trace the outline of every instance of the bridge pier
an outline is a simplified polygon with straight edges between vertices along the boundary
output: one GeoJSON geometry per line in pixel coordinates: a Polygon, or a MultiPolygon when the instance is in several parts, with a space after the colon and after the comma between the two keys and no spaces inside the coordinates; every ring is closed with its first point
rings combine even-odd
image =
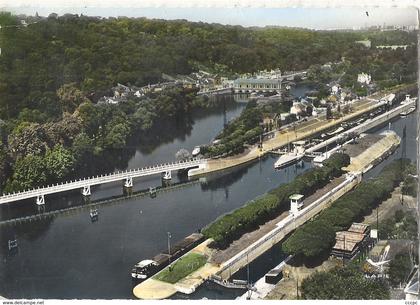
{"type": "Polygon", "coordinates": [[[45,199],[43,193],[42,195],[38,195],[36,200],[36,204],[39,205],[44,205],[45,203],[45,199]]]}
{"type": "Polygon", "coordinates": [[[127,177],[125,180],[123,188],[123,193],[126,195],[131,195],[132,193],[133,182],[133,178],[131,177],[127,177]]]}
{"type": "Polygon", "coordinates": [[[84,196],[90,196],[91,194],[91,192],[90,185],[86,185],[88,186],[84,186],[82,190],[83,197],[84,196]]]}
{"type": "Polygon", "coordinates": [[[170,180],[172,179],[171,172],[172,171],[167,171],[163,173],[162,179],[166,180],[170,180]]]}

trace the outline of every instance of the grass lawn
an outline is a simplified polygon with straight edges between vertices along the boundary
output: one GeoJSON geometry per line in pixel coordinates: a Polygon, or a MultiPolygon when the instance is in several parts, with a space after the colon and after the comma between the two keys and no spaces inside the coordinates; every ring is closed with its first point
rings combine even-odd
{"type": "Polygon", "coordinates": [[[177,260],[176,263],[171,265],[171,269],[167,267],[154,277],[154,279],[174,284],[185,277],[201,267],[207,262],[207,258],[203,255],[195,253],[191,253],[184,256],[177,260]]]}

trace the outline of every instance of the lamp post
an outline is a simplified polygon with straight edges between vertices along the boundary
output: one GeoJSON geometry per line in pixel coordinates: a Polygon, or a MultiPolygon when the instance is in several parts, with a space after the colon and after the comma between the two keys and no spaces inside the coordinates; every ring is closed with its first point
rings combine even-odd
{"type": "Polygon", "coordinates": [[[168,248],[169,260],[169,264],[171,261],[171,251],[170,247],[171,233],[169,232],[167,232],[167,236],[168,248]]]}

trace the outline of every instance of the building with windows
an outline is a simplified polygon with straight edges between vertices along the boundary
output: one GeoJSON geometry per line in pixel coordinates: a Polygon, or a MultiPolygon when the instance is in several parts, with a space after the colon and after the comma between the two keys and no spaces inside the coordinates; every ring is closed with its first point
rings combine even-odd
{"type": "Polygon", "coordinates": [[[235,93],[241,93],[262,92],[280,92],[281,88],[281,79],[257,78],[240,78],[233,81],[233,86],[235,93]]]}

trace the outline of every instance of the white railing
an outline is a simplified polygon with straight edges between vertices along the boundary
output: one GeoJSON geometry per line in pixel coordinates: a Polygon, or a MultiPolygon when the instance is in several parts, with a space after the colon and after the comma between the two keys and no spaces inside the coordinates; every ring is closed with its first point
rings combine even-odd
{"type": "Polygon", "coordinates": [[[29,198],[71,190],[80,188],[81,189],[85,186],[90,186],[122,180],[128,178],[133,178],[162,173],[167,171],[178,170],[196,166],[206,162],[206,159],[193,159],[185,161],[168,163],[148,167],[115,172],[86,178],[81,178],[78,180],[72,180],[67,182],[63,182],[38,188],[10,194],[5,194],[0,197],[0,204],[21,200],[29,198]]]}

